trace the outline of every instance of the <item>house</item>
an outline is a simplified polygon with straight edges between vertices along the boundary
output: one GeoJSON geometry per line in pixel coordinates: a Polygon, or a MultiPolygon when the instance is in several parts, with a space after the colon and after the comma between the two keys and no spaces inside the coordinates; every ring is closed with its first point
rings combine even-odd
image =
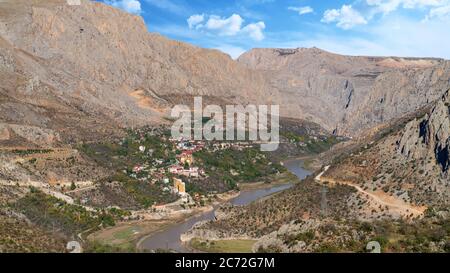
{"type": "Polygon", "coordinates": [[[144,168],[142,166],[138,165],[137,165],[133,168],[133,172],[136,173],[138,173],[142,171],[143,171],[144,168]]]}
{"type": "Polygon", "coordinates": [[[181,164],[186,164],[190,165],[194,163],[193,154],[192,156],[192,151],[185,151],[178,155],[177,157],[181,164]]]}
{"type": "Polygon", "coordinates": [[[197,178],[199,177],[199,173],[196,171],[190,171],[186,174],[185,175],[193,178],[197,178]]]}
{"type": "Polygon", "coordinates": [[[183,172],[184,168],[182,166],[178,165],[173,165],[168,168],[169,173],[175,174],[179,174],[183,172]]]}
{"type": "Polygon", "coordinates": [[[179,165],[173,165],[168,168],[168,172],[173,174],[180,175],[188,177],[198,178],[201,175],[205,175],[205,171],[204,170],[199,168],[200,167],[190,167],[186,169],[183,167],[179,165]]]}
{"type": "Polygon", "coordinates": [[[198,177],[199,175],[198,170],[199,172],[199,168],[197,167],[191,167],[188,169],[183,169],[183,172],[182,170],[181,175],[187,176],[190,177],[198,177]]]}

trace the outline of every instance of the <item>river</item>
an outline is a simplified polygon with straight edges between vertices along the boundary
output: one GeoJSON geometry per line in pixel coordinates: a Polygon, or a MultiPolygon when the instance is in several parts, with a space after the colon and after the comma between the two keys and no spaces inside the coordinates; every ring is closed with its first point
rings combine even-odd
{"type": "MultiPolygon", "coordinates": [[[[139,246],[146,250],[167,249],[172,249],[178,252],[186,253],[191,251],[184,247],[180,240],[180,235],[191,229],[193,225],[200,221],[214,220],[215,210],[212,211],[207,212],[200,215],[191,217],[184,222],[170,227],[143,240],[139,246]]],[[[238,196],[228,202],[235,205],[246,205],[254,201],[277,192],[288,189],[294,185],[291,183],[289,184],[277,185],[270,188],[242,191],[238,196]]],[[[311,173],[310,172],[302,168],[302,161],[297,159],[284,162],[284,166],[292,173],[296,175],[300,179],[304,178],[311,173]]]]}

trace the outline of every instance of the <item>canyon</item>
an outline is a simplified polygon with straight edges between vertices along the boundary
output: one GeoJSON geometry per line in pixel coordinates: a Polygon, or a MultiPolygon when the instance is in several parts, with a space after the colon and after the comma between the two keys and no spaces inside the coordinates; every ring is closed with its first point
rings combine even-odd
{"type": "MultiPolygon", "coordinates": [[[[135,180],[118,182],[129,170],[113,165],[142,141],[153,145],[165,155],[171,144],[162,132],[159,136],[163,142],[139,128],[162,128],[171,124],[170,111],[175,104],[191,105],[194,97],[201,96],[205,104],[280,105],[282,145],[276,159],[279,164],[281,156],[314,155],[314,173],[288,190],[242,207],[222,207],[217,210],[222,217],[195,227],[191,234],[219,234],[258,240],[252,251],[310,252],[342,249],[352,251],[364,249],[362,243],[382,234],[387,226],[406,238],[437,233],[432,245],[417,241],[391,246],[390,251],[446,251],[450,248],[448,230],[450,187],[450,61],[436,58],[361,56],[345,56],[315,48],[256,48],[244,53],[236,60],[218,50],[201,48],[149,32],[142,18],[98,2],[81,0],[81,5],[68,5],[65,0],[2,0],[0,6],[0,206],[1,221],[31,231],[44,241],[13,234],[18,241],[28,240],[39,250],[63,251],[62,238],[53,235],[63,233],[72,237],[77,231],[103,227],[113,216],[103,213],[88,218],[91,206],[74,206],[87,196],[71,198],[69,212],[76,212],[77,226],[62,231],[54,224],[50,230],[44,220],[26,216],[18,211],[32,215],[49,208],[65,208],[58,194],[47,195],[30,186],[34,183],[51,185],[57,177],[71,187],[70,181],[80,181],[89,186],[89,195],[102,205],[138,208],[148,201],[144,195],[130,196],[124,188],[136,193],[135,180]],[[329,212],[325,215],[320,205],[322,187],[328,188],[329,212]],[[328,152],[316,155],[333,146],[328,152]]],[[[237,161],[256,162],[255,154],[225,152],[220,156],[237,161]]],[[[275,170],[268,156],[256,154],[269,173],[275,170]]],[[[156,201],[173,201],[174,196],[166,194],[156,201]]],[[[8,224],[0,226],[1,234],[11,233],[8,224]]],[[[212,154],[203,154],[204,163],[214,161],[212,154]]],[[[236,185],[220,180],[221,190],[236,185]]],[[[119,210],[114,212],[124,219],[130,215],[119,210]]],[[[222,170],[229,179],[236,170],[222,170]]],[[[157,192],[146,188],[144,193],[150,196],[157,192]]],[[[19,251],[32,251],[33,247],[20,247],[19,251]]]]}

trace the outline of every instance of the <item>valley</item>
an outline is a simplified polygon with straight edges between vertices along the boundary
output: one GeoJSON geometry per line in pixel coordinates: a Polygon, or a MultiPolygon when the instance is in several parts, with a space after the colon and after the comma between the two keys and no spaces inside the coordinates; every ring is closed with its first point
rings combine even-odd
{"type": "MultiPolygon", "coordinates": [[[[379,241],[383,252],[450,252],[450,61],[438,58],[353,56],[340,55],[317,48],[257,48],[247,51],[235,60],[219,50],[202,48],[151,32],[143,18],[97,1],[81,0],[79,5],[67,5],[66,0],[2,0],[0,8],[0,252],[67,252],[67,241],[78,241],[86,252],[284,252],[367,252],[367,242],[379,241]],[[223,107],[230,105],[279,105],[279,148],[268,153],[260,150],[260,142],[244,140],[199,140],[171,137],[171,126],[175,121],[170,112],[175,105],[182,104],[192,111],[194,97],[201,97],[204,105],[223,107]]],[[[202,124],[210,121],[212,116],[202,116],[202,124]]]]}

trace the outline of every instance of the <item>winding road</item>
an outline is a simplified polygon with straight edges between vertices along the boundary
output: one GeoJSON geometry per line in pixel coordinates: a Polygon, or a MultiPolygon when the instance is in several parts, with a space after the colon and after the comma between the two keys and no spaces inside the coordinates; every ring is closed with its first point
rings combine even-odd
{"type": "Polygon", "coordinates": [[[330,178],[323,178],[324,173],[328,170],[330,166],[326,166],[322,172],[315,177],[315,181],[322,183],[327,182],[331,184],[337,184],[346,185],[350,186],[354,188],[359,192],[367,196],[372,200],[381,205],[386,206],[398,211],[401,215],[408,215],[419,216],[423,214],[427,207],[420,207],[407,203],[402,200],[387,194],[379,192],[370,192],[365,190],[358,185],[348,181],[343,181],[330,178]]]}

